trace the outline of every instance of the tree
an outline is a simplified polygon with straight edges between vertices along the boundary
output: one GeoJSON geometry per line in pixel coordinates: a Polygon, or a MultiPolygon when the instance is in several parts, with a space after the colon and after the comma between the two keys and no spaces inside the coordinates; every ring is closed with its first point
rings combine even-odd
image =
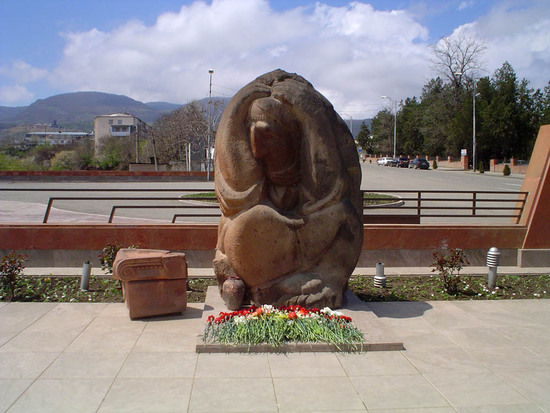
{"type": "Polygon", "coordinates": [[[363,121],[360,126],[360,130],[358,134],[357,135],[357,140],[358,144],[362,147],[363,151],[363,153],[367,154],[368,153],[370,154],[374,152],[372,142],[370,135],[370,131],[368,127],[365,123],[364,121],[363,121]]]}
{"type": "Polygon", "coordinates": [[[372,138],[373,152],[388,154],[393,152],[393,126],[394,120],[392,115],[389,110],[385,109],[379,112],[373,119],[371,124],[373,136],[372,138]]]}
{"type": "Polygon", "coordinates": [[[415,97],[406,99],[399,115],[399,123],[400,127],[398,133],[398,145],[402,148],[401,153],[404,154],[423,154],[424,144],[424,136],[421,130],[421,114],[420,103],[415,97]]]}
{"type": "Polygon", "coordinates": [[[456,91],[463,85],[463,81],[468,74],[472,77],[483,68],[481,57],[486,48],[483,41],[479,40],[476,36],[461,32],[461,33],[443,38],[431,47],[434,55],[432,63],[435,72],[447,78],[456,91]]]}
{"type": "Polygon", "coordinates": [[[190,162],[189,152],[196,153],[203,152],[207,144],[209,128],[208,127],[208,120],[204,109],[199,101],[194,101],[163,116],[157,120],[153,126],[153,131],[155,138],[157,159],[160,163],[181,162],[190,162]]]}

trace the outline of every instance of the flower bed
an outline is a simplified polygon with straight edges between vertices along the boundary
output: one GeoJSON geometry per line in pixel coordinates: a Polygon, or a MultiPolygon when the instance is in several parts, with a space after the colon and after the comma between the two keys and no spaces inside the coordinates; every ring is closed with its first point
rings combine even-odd
{"type": "Polygon", "coordinates": [[[254,345],[265,344],[276,347],[291,343],[324,343],[338,346],[342,345],[346,346],[360,344],[364,342],[363,334],[352,323],[352,319],[339,312],[327,308],[309,310],[300,306],[286,306],[278,308],[268,305],[258,307],[254,306],[230,313],[222,312],[216,317],[212,315],[208,317],[203,338],[204,343],[216,343],[230,345],[254,345]]]}

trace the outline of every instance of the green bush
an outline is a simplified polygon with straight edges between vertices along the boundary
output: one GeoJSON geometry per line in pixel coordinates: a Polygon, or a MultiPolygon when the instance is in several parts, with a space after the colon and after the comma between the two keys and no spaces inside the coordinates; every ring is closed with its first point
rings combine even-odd
{"type": "Polygon", "coordinates": [[[57,171],[71,170],[75,170],[79,169],[79,160],[76,151],[69,151],[65,150],[57,153],[55,155],[52,159],[51,162],[50,170],[57,171]]]}
{"type": "Polygon", "coordinates": [[[503,175],[505,176],[509,176],[511,174],[511,170],[509,166],[507,165],[505,165],[503,169],[503,175]]]}
{"type": "Polygon", "coordinates": [[[480,161],[478,167],[479,174],[480,173],[484,173],[485,171],[483,162],[480,161]]]}
{"type": "Polygon", "coordinates": [[[2,295],[8,293],[9,300],[13,299],[15,295],[15,286],[16,286],[18,277],[24,269],[23,263],[27,260],[27,256],[18,254],[14,251],[13,252],[3,257],[0,263],[0,271],[2,295]]]}
{"type": "Polygon", "coordinates": [[[434,169],[434,170],[438,168],[437,162],[434,158],[432,165],[432,169],[434,169]]]}

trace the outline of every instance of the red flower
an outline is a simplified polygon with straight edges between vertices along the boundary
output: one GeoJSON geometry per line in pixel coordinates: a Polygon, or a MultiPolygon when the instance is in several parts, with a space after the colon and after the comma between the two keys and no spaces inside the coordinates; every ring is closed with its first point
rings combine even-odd
{"type": "Polygon", "coordinates": [[[297,316],[295,312],[293,311],[292,311],[288,314],[288,318],[291,320],[293,320],[297,318],[297,316]]]}

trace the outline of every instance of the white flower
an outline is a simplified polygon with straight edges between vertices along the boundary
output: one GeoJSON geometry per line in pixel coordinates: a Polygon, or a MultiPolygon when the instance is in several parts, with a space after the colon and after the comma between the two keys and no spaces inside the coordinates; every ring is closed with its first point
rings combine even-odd
{"type": "Polygon", "coordinates": [[[237,324],[244,323],[246,322],[246,318],[243,316],[234,316],[233,319],[234,323],[237,324]]]}

